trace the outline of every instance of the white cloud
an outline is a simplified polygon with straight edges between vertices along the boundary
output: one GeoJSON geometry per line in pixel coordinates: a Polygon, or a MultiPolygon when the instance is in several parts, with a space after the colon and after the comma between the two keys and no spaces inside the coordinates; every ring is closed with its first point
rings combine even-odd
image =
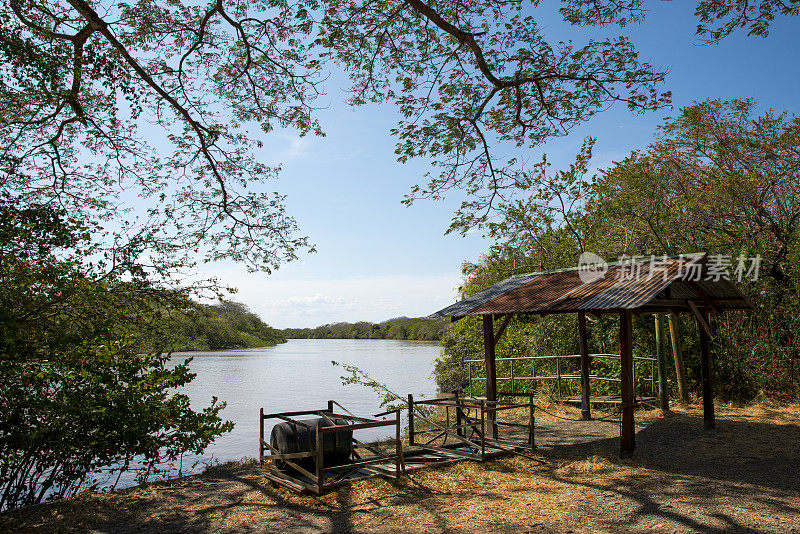
{"type": "MultiPolygon", "coordinates": [[[[305,305],[328,304],[340,304],[344,302],[344,299],[318,294],[311,297],[291,297],[282,302],[291,305],[305,305]]],[[[272,305],[281,305],[281,301],[278,301],[272,305]]]]}
{"type": "Polygon", "coordinates": [[[269,324],[278,328],[295,327],[311,327],[323,324],[346,321],[351,322],[362,320],[377,322],[398,316],[418,317],[430,314],[456,301],[460,275],[456,273],[425,275],[398,274],[379,276],[357,276],[321,279],[317,278],[289,277],[279,272],[273,275],[248,274],[237,269],[228,269],[215,272],[222,282],[240,289],[231,298],[246,304],[269,324]]]}
{"type": "Polygon", "coordinates": [[[315,310],[338,310],[347,309],[348,305],[343,297],[334,297],[318,293],[312,296],[293,296],[282,299],[276,299],[266,302],[262,306],[268,309],[277,309],[304,310],[308,311],[315,310]]]}
{"type": "Polygon", "coordinates": [[[316,140],[314,136],[309,134],[304,136],[292,133],[286,133],[278,132],[272,138],[272,145],[274,148],[265,154],[266,160],[272,164],[281,164],[304,158],[308,156],[315,144],[316,140]]]}

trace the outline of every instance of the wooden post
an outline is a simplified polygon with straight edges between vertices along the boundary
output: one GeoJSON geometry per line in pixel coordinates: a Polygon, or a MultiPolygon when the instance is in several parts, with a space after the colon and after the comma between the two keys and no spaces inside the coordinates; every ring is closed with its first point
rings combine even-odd
{"type": "Polygon", "coordinates": [[[578,313],[578,324],[581,365],[580,377],[581,389],[581,416],[583,420],[591,420],[590,395],[590,363],[588,349],[588,344],[585,312],[582,311],[578,313]]]}
{"type": "Polygon", "coordinates": [[[534,398],[532,394],[529,399],[529,441],[531,448],[535,447],[535,421],[534,402],[534,398]]]}
{"type": "Polygon", "coordinates": [[[631,457],[635,448],[634,404],[633,381],[632,323],[632,318],[630,310],[623,310],[620,314],[620,344],[622,419],[620,433],[621,441],[620,456],[625,457],[631,457]]]}
{"type": "MultiPolygon", "coordinates": [[[[483,326],[486,385],[486,398],[489,402],[489,406],[494,406],[493,403],[497,401],[496,374],[495,340],[492,315],[483,315],[483,326]]],[[[488,415],[490,423],[491,434],[493,438],[497,438],[496,429],[494,423],[496,411],[490,411],[488,415]]]]}
{"type": "Polygon", "coordinates": [[[260,434],[259,449],[260,453],[259,456],[260,466],[263,467],[264,461],[264,444],[263,446],[264,439],[264,419],[263,417],[264,413],[263,406],[260,410],[260,434]]]}
{"type": "Polygon", "coordinates": [[[400,418],[401,420],[399,408],[395,413],[396,421],[396,441],[395,445],[396,449],[396,479],[399,480],[401,475],[401,463],[403,454],[402,449],[401,435],[400,418]]]}
{"type": "Polygon", "coordinates": [[[560,360],[560,356],[556,354],[556,369],[557,389],[560,402],[563,396],[562,391],[561,383],[560,360]]]}
{"type": "Polygon", "coordinates": [[[328,400],[327,407],[328,405],[328,412],[333,413],[334,411],[334,401],[332,400],[328,400]]]}
{"type": "Polygon", "coordinates": [[[669,397],[667,381],[667,367],[665,345],[665,323],[663,314],[655,314],[655,330],[658,377],[659,402],[662,412],[669,412],[669,397]]]}
{"type": "Polygon", "coordinates": [[[324,483],[323,460],[324,455],[322,425],[317,423],[316,430],[316,471],[318,492],[322,494],[324,483]]]}
{"type": "Polygon", "coordinates": [[[408,393],[408,402],[409,436],[409,445],[413,446],[415,444],[414,439],[414,425],[413,398],[413,394],[408,393]]]}
{"type": "MultiPolygon", "coordinates": [[[[715,426],[715,422],[710,355],[710,338],[705,330],[701,325],[700,319],[698,317],[697,322],[700,343],[702,391],[704,416],[704,427],[712,430],[715,426]]],[[[707,324],[709,318],[707,309],[702,309],[701,313],[707,324]]]]}
{"type": "Polygon", "coordinates": [[[480,435],[481,443],[481,461],[485,461],[485,432],[486,428],[485,423],[485,414],[486,416],[485,407],[485,401],[481,399],[480,404],[480,411],[481,431],[480,435]]]}
{"type": "Polygon", "coordinates": [[[456,405],[455,409],[456,425],[457,427],[456,432],[457,436],[464,436],[464,429],[461,428],[462,424],[462,416],[460,398],[460,391],[457,389],[453,391],[454,398],[456,405]]]}
{"type": "Polygon", "coordinates": [[[682,351],[680,338],[679,323],[677,314],[671,313],[669,317],[670,334],[673,354],[679,393],[682,403],[687,404],[689,401],[689,397],[686,379],[686,373],[684,361],[682,355],[682,351]]]}

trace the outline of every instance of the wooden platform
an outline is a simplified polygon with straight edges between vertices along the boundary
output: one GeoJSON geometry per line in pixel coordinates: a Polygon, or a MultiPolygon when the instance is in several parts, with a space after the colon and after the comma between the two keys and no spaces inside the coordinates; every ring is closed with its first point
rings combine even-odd
{"type": "MultiPolygon", "coordinates": [[[[424,447],[414,447],[406,448],[404,452],[405,462],[405,473],[433,466],[439,466],[472,459],[478,444],[472,448],[465,446],[437,447],[435,451],[424,447]]],[[[355,481],[384,476],[394,477],[395,471],[395,462],[387,462],[383,464],[375,464],[362,468],[357,468],[349,472],[343,477],[325,483],[325,488],[330,489],[355,481]]],[[[289,477],[274,469],[264,469],[264,476],[273,482],[288,489],[301,493],[310,493],[310,486],[314,484],[314,481],[294,471],[289,477]]],[[[496,450],[486,451],[484,455],[487,458],[508,454],[506,450],[496,450]]]]}

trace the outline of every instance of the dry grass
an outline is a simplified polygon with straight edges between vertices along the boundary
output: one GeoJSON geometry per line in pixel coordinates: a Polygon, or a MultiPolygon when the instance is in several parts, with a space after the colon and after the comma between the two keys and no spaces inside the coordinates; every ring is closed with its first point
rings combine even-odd
{"type": "MultiPolygon", "coordinates": [[[[800,532],[800,429],[796,406],[762,404],[744,407],[717,405],[718,424],[715,432],[702,430],[702,415],[697,407],[681,408],[664,417],[659,411],[637,412],[637,455],[626,462],[617,457],[618,427],[613,421],[571,422],[539,412],[537,416],[537,440],[540,446],[534,458],[506,457],[482,464],[466,462],[416,472],[400,485],[381,480],[360,481],[320,497],[296,495],[267,483],[253,463],[216,467],[199,476],[104,495],[86,494],[63,502],[0,515],[0,531],[81,532],[94,529],[98,532],[593,532],[800,532]]],[[[551,406],[557,416],[577,419],[577,409],[551,406]]]]}

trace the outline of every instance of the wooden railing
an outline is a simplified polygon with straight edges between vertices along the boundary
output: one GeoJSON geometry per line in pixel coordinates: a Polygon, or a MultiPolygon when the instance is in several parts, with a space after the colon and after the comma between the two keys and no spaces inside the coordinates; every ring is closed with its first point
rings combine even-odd
{"type": "MultiPolygon", "coordinates": [[[[580,380],[580,374],[562,374],[562,360],[569,360],[580,359],[580,354],[572,354],[568,355],[552,355],[500,358],[496,360],[496,367],[498,371],[497,382],[510,382],[510,392],[516,392],[516,383],[520,381],[528,381],[555,380],[557,393],[559,398],[563,397],[562,380],[580,380]],[[536,364],[537,360],[555,360],[555,374],[536,375],[536,364]],[[530,376],[515,375],[514,362],[523,361],[530,362],[530,376]],[[507,377],[498,375],[503,362],[511,362],[508,366],[510,372],[507,377]]],[[[656,376],[657,358],[634,356],[634,384],[636,384],[637,364],[640,368],[645,361],[650,371],[647,377],[639,370],[640,377],[644,376],[645,382],[649,383],[651,391],[654,396],[657,389],[656,376]]],[[[481,367],[486,366],[483,359],[468,359],[464,361],[468,368],[469,391],[473,392],[473,382],[486,382],[485,376],[476,376],[472,366],[481,367]]],[[[616,354],[596,353],[589,354],[590,364],[595,359],[620,360],[620,356],[616,354]]],[[[590,380],[621,383],[620,377],[603,376],[589,373],[590,380]]]]}

